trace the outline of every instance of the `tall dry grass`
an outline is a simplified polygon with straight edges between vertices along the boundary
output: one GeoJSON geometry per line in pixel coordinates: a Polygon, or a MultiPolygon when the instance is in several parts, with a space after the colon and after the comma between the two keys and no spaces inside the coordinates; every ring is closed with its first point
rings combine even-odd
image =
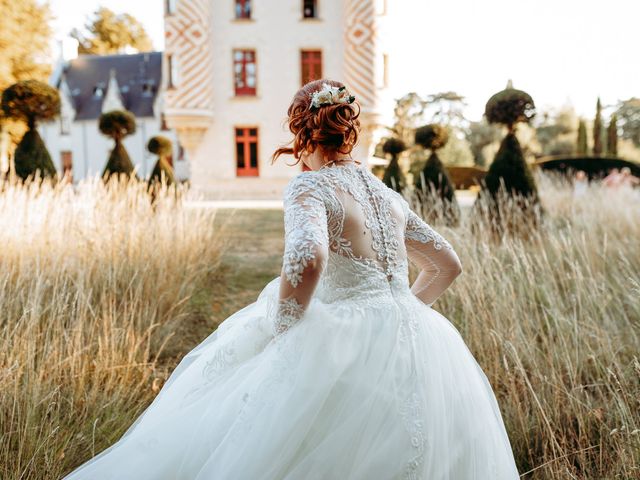
{"type": "MultiPolygon", "coordinates": [[[[122,191],[104,188],[101,184],[84,184],[77,193],[67,188],[10,187],[0,195],[0,479],[54,479],[116,440],[152,398],[176,360],[157,358],[165,342],[175,343],[171,335],[195,313],[194,297],[219,262],[221,235],[212,225],[212,212],[183,209],[165,194],[154,211],[137,185],[122,191]]],[[[436,227],[455,245],[465,271],[436,305],[459,329],[495,388],[523,479],[640,479],[640,205],[636,191],[610,191],[594,185],[582,196],[574,199],[570,186],[556,178],[538,177],[545,214],[539,227],[523,236],[496,239],[493,229],[470,229],[467,217],[457,228],[436,227]]]]}
{"type": "MultiPolygon", "coordinates": [[[[451,240],[461,259],[464,272],[436,305],[458,327],[495,389],[520,470],[526,479],[640,479],[640,190],[614,191],[593,183],[584,195],[574,198],[571,186],[559,177],[540,175],[538,179],[544,211],[540,226],[521,235],[496,238],[494,229],[481,226],[475,231],[469,228],[469,219],[458,229],[438,228],[451,240]]],[[[531,220],[520,218],[520,225],[529,225],[531,220]]]]}
{"type": "Polygon", "coordinates": [[[107,186],[98,181],[81,184],[77,189],[62,185],[5,186],[0,195],[0,479],[58,479],[66,471],[113,442],[152,399],[172,362],[165,365],[158,360],[164,344],[196,308],[191,300],[218,265],[220,237],[213,227],[213,212],[184,209],[172,191],[163,191],[152,206],[142,184],[107,186]]]}

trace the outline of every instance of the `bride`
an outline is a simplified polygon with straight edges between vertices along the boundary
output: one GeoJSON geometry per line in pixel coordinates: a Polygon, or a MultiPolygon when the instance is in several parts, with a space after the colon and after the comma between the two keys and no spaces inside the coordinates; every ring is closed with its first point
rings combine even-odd
{"type": "Polygon", "coordinates": [[[322,480],[383,480],[398,479],[459,480],[518,479],[518,474],[502,418],[490,384],[452,323],[430,307],[461,272],[460,262],[451,245],[411,210],[407,202],[349,155],[359,136],[359,105],[340,82],[323,80],[306,84],[295,96],[288,110],[289,127],[294,136],[291,146],[277,149],[273,158],[289,153],[312,169],[293,177],[284,192],[285,244],[282,273],[265,286],[256,301],[227,318],[217,330],[184,357],[151,405],[138,418],[119,441],[65,477],[69,480],[322,480]],[[422,268],[415,282],[408,285],[408,261],[422,268]]]}

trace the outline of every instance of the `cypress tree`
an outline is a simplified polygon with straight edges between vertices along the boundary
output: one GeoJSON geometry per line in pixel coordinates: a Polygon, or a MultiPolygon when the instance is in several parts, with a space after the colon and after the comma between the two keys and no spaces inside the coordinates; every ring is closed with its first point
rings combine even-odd
{"type": "Polygon", "coordinates": [[[609,125],[607,131],[607,154],[611,156],[617,156],[618,152],[618,143],[617,120],[617,114],[612,114],[609,125]]]}
{"type": "Polygon", "coordinates": [[[577,146],[576,152],[580,155],[587,155],[588,151],[588,146],[587,133],[586,122],[582,119],[580,119],[578,127],[577,146]]]}
{"type": "Polygon", "coordinates": [[[602,110],[600,98],[598,97],[597,101],[596,110],[596,115],[594,120],[593,133],[593,154],[596,156],[601,155],[603,151],[602,136],[602,131],[603,127],[602,122],[602,110]]]}

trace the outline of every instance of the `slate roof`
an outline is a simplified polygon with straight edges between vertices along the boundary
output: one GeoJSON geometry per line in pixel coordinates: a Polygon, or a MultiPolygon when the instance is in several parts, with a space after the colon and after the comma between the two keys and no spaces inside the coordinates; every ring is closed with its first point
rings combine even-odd
{"type": "MultiPolygon", "coordinates": [[[[63,71],[64,75],[76,113],[76,120],[97,119],[102,112],[102,108],[112,69],[115,73],[124,107],[138,117],[154,117],[153,107],[162,79],[162,52],[148,52],[148,53],[114,55],[81,55],[77,58],[68,62],[63,71]]],[[[60,87],[60,79],[57,86],[60,87]]]]}

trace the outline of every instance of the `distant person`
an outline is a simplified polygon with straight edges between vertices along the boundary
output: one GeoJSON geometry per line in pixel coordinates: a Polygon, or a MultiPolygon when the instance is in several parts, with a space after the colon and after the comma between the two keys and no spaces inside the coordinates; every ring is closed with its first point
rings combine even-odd
{"type": "Polygon", "coordinates": [[[573,191],[574,197],[578,197],[584,195],[588,187],[589,182],[587,176],[585,172],[580,170],[575,173],[573,187],[573,191]]]}
{"type": "Polygon", "coordinates": [[[603,180],[603,185],[610,188],[618,188],[620,184],[621,180],[621,173],[617,168],[613,168],[607,176],[603,180]]]}
{"type": "Polygon", "coordinates": [[[632,174],[630,167],[625,167],[621,169],[620,174],[619,186],[622,188],[633,188],[640,184],[640,179],[632,174]]]}

